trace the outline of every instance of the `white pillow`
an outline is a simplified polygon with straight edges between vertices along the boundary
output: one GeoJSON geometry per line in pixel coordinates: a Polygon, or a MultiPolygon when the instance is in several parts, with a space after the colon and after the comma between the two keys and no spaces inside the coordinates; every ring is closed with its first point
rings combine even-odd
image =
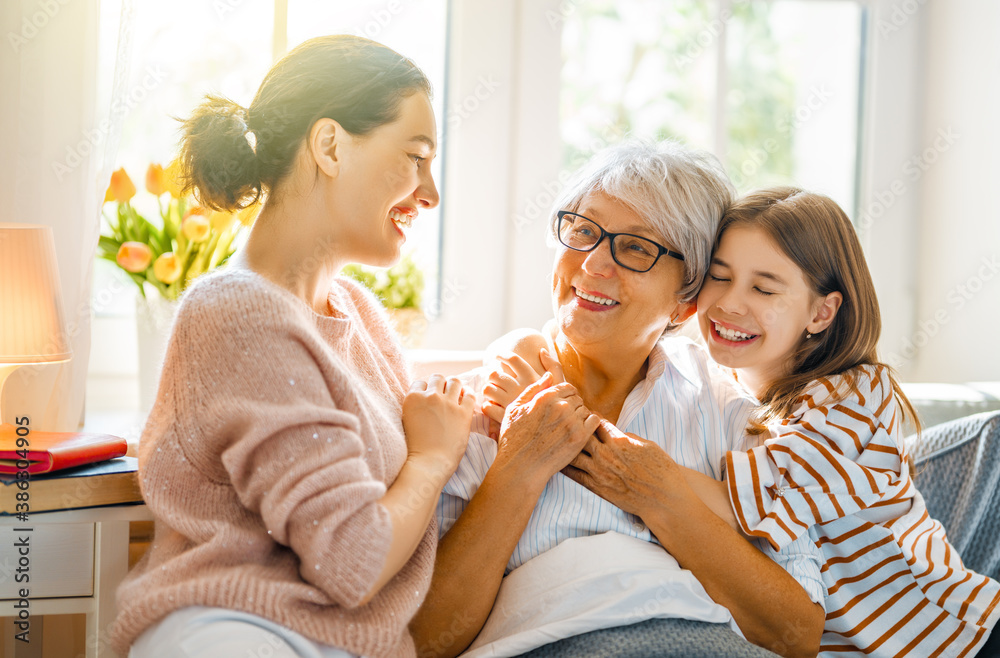
{"type": "Polygon", "coordinates": [[[728,623],[735,632],[742,635],[728,610],[714,602],[691,572],[684,569],[660,545],[609,531],[603,534],[570,539],[525,563],[504,578],[490,617],[464,657],[513,656],[561,639],[600,629],[627,625],[653,618],[682,618],[715,623],[728,623]]]}

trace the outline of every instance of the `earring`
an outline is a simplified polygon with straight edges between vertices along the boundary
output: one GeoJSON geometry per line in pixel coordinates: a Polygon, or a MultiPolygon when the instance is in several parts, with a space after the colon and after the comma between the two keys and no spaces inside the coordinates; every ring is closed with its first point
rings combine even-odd
{"type": "Polygon", "coordinates": [[[807,332],[805,337],[807,340],[811,338],[814,335],[811,333],[807,332]]]}

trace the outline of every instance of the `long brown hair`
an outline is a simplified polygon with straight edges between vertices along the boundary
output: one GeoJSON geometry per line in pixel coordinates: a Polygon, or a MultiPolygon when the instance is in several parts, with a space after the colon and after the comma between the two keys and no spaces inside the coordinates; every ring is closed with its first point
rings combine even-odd
{"type": "Polygon", "coordinates": [[[715,244],[716,249],[724,232],[734,225],[750,226],[763,230],[789,259],[798,266],[815,294],[825,296],[834,291],[842,293],[843,301],[830,327],[808,339],[804,336],[792,358],[790,374],[770,384],[761,397],[761,405],[751,419],[749,433],[758,435],[765,430],[765,425],[788,417],[807,386],[814,380],[843,374],[847,387],[857,392],[855,368],[864,364],[886,368],[893,391],[906,417],[910,418],[919,432],[920,425],[915,410],[901,389],[892,368],[878,360],[877,345],[881,331],[880,311],[874,285],[858,237],[847,215],[833,200],[823,195],[791,187],[775,187],[750,193],[731,205],[721,221],[715,244]]]}

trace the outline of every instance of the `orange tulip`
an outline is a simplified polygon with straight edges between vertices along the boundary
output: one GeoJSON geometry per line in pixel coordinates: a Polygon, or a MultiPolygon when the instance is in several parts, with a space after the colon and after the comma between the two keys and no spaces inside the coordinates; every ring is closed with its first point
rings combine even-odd
{"type": "Polygon", "coordinates": [[[152,253],[149,247],[143,243],[130,241],[122,244],[117,253],[116,258],[117,263],[124,269],[129,272],[136,273],[140,273],[146,270],[149,266],[152,259],[152,253]]]}
{"type": "Polygon", "coordinates": [[[167,252],[160,255],[153,264],[154,275],[159,280],[165,284],[169,285],[173,283],[180,277],[181,271],[181,265],[179,260],[173,252],[167,252]]]}
{"type": "Polygon", "coordinates": [[[146,175],[146,189],[153,195],[158,197],[167,191],[165,180],[164,168],[159,164],[153,163],[148,167],[146,175]]]}
{"type": "Polygon", "coordinates": [[[182,223],[182,230],[185,236],[192,242],[198,243],[204,241],[209,237],[212,228],[209,219],[202,214],[193,213],[185,217],[182,223]]]}
{"type": "Polygon", "coordinates": [[[112,174],[110,183],[105,198],[105,202],[114,200],[120,203],[128,202],[136,193],[136,189],[133,183],[123,167],[112,174]]]}

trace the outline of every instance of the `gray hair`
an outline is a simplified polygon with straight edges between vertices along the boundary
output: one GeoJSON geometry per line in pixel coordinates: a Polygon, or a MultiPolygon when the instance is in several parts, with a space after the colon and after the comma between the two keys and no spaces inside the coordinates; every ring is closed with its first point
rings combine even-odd
{"type": "Polygon", "coordinates": [[[591,159],[568,183],[556,201],[550,219],[550,234],[554,238],[558,219],[556,213],[560,210],[576,211],[586,194],[600,191],[625,204],[643,217],[657,236],[679,250],[684,256],[684,280],[679,293],[682,301],[689,301],[697,295],[708,269],[719,222],[735,196],[735,189],[717,158],[706,151],[691,149],[671,140],[657,143],[629,141],[603,150],[591,159]]]}

